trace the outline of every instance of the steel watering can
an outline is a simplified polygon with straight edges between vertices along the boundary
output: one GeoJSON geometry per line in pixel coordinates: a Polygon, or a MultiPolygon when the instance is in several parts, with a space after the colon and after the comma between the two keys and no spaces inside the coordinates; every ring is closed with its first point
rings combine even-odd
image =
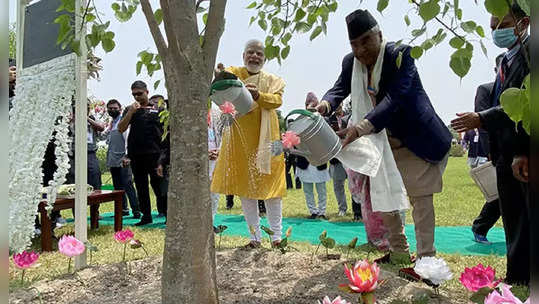
{"type": "Polygon", "coordinates": [[[322,116],[302,109],[297,109],[290,112],[285,119],[286,129],[295,132],[300,138],[300,144],[294,149],[290,149],[289,153],[305,157],[314,166],[319,166],[325,164],[334,157],[341,151],[342,147],[340,140],[335,132],[322,116]],[[299,116],[289,124],[288,117],[299,113],[299,116]]]}
{"type": "Polygon", "coordinates": [[[245,86],[242,81],[235,79],[224,79],[213,82],[211,86],[210,99],[219,106],[223,104],[227,101],[232,103],[240,116],[247,114],[251,110],[253,103],[252,95],[249,91],[245,86]]]}

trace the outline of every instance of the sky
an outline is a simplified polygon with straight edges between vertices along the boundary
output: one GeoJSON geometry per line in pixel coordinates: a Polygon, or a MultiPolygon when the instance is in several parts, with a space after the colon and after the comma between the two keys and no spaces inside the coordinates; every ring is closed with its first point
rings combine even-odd
{"type": "MultiPolygon", "coordinates": [[[[321,99],[325,92],[332,87],[341,70],[342,58],[351,51],[348,39],[345,21],[345,16],[357,8],[369,9],[379,23],[385,38],[389,41],[404,39],[405,43],[410,40],[413,27],[407,28],[404,22],[404,16],[410,9],[408,1],[392,1],[382,15],[376,11],[376,0],[365,0],[360,4],[360,0],[340,0],[338,10],[331,15],[327,24],[327,35],[322,34],[313,41],[309,41],[309,34],[297,35],[292,38],[290,56],[279,65],[276,61],[267,62],[264,69],[283,78],[287,84],[283,98],[282,113],[286,114],[295,108],[303,108],[306,95],[311,90],[321,99]]],[[[494,59],[502,50],[493,45],[490,36],[490,17],[481,3],[477,5],[472,1],[462,1],[461,5],[464,11],[463,20],[472,20],[484,27],[487,38],[485,42],[489,58],[482,54],[478,43],[474,44],[475,50],[471,71],[462,80],[452,72],[449,66],[449,59],[453,49],[448,45],[449,37],[440,45],[428,51],[416,63],[424,87],[438,115],[448,124],[457,112],[473,111],[474,99],[477,86],[494,80],[494,59]]],[[[154,43],[140,8],[129,22],[121,23],[114,18],[109,0],[95,0],[103,19],[111,21],[110,29],[116,33],[116,47],[111,53],[105,54],[100,48],[96,53],[102,60],[104,70],[100,72],[101,81],[90,80],[88,84],[88,94],[102,100],[114,98],[127,105],[133,102],[130,90],[131,83],[138,79],[148,82],[151,94],[166,94],[163,84],[153,93],[153,82],[164,78],[162,72],[156,73],[151,79],[143,74],[137,76],[135,69],[138,53],[143,50],[156,51],[154,43]]],[[[265,33],[254,23],[250,28],[248,22],[254,11],[244,9],[253,0],[228,0],[225,15],[226,21],[225,30],[221,38],[216,62],[221,62],[226,66],[241,66],[243,49],[246,42],[251,39],[265,40],[265,33]]],[[[15,21],[16,0],[9,0],[10,10],[10,23],[15,21]]],[[[413,25],[419,28],[420,20],[411,14],[413,25]]],[[[427,30],[431,35],[436,33],[438,26],[434,25],[427,30]]],[[[150,0],[156,8],[158,0],[150,0]]]]}

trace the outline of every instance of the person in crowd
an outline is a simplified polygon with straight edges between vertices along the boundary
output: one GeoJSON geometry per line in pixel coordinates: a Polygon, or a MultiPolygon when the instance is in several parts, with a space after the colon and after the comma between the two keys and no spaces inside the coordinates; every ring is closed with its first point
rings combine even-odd
{"type": "Polygon", "coordinates": [[[128,145],[127,155],[130,160],[138,196],[140,209],[142,214],[141,221],[134,225],[139,226],[146,225],[152,223],[153,219],[151,213],[151,208],[148,177],[151,185],[156,197],[157,205],[165,206],[165,200],[162,190],[163,177],[159,176],[158,172],[159,160],[163,152],[162,143],[162,136],[163,132],[158,113],[149,102],[147,85],[141,81],[135,81],[131,86],[132,95],[136,100],[124,110],[122,117],[118,125],[118,130],[122,133],[126,132],[129,127],[130,129],[129,134],[127,139],[128,145]]]}
{"type": "MultiPolygon", "coordinates": [[[[208,146],[209,168],[209,178],[211,182],[213,174],[221,146],[222,137],[222,133],[224,125],[221,120],[221,112],[217,108],[213,107],[208,110],[208,146]]],[[[220,195],[216,193],[211,192],[210,194],[212,205],[212,216],[215,222],[215,215],[217,212],[220,195]]]]}
{"type": "MultiPolygon", "coordinates": [[[[296,168],[296,156],[293,154],[289,153],[285,151],[286,171],[286,175],[287,189],[291,189],[294,188],[294,183],[295,185],[295,189],[301,189],[301,182],[299,179],[299,177],[295,176],[296,168]],[[292,173],[290,173],[290,169],[292,169],[292,173]],[[294,174],[294,178],[292,178],[292,174],[294,174]]],[[[289,124],[291,121],[293,120],[289,120],[289,124]]]]}
{"type": "Polygon", "coordinates": [[[9,110],[11,110],[12,106],[12,101],[15,96],[16,76],[17,78],[16,69],[16,60],[11,58],[9,58],[9,110]]]}
{"type": "MultiPolygon", "coordinates": [[[[486,244],[490,244],[487,238],[488,233],[501,216],[500,209],[499,200],[495,200],[491,202],[485,202],[480,213],[473,222],[472,229],[475,242],[486,244]]],[[[488,131],[478,127],[478,137],[477,158],[470,163],[470,154],[469,157],[469,165],[473,168],[477,167],[490,160],[488,131]]],[[[491,107],[490,93],[491,93],[494,86],[494,82],[483,84],[478,87],[475,100],[475,112],[486,110],[491,107]]],[[[504,54],[502,54],[496,57],[496,66],[494,70],[497,75],[498,72],[497,67],[501,64],[504,54]]]]}
{"type": "Polygon", "coordinates": [[[234,195],[226,195],[226,209],[229,210],[233,208],[234,204],[234,195]]]}
{"type": "Polygon", "coordinates": [[[109,126],[106,131],[106,136],[108,145],[107,154],[107,167],[109,167],[115,191],[116,190],[124,190],[123,205],[123,216],[130,215],[127,201],[128,197],[134,219],[141,218],[137,195],[133,185],[131,168],[127,156],[127,139],[129,131],[122,133],[118,130],[118,125],[122,118],[121,114],[122,106],[120,102],[116,99],[112,99],[107,102],[107,113],[112,119],[109,126]]]}
{"type": "Polygon", "coordinates": [[[271,144],[280,139],[279,121],[277,116],[276,109],[281,106],[285,83],[282,78],[262,70],[265,62],[264,45],[260,40],[249,40],[245,46],[243,54],[244,67],[230,67],[225,70],[235,75],[244,82],[254,101],[250,112],[242,116],[236,118],[238,128],[231,128],[229,132],[224,132],[221,148],[212,180],[211,192],[240,196],[242,208],[246,220],[251,232],[251,241],[244,248],[250,249],[259,247],[261,238],[258,208],[258,200],[264,200],[270,229],[275,233],[271,236],[273,247],[281,242],[282,228],[282,199],[286,194],[284,155],[273,156],[271,152],[271,144]]]}
{"type": "MultiPolygon", "coordinates": [[[[327,220],[326,212],[327,196],[326,182],[330,181],[330,177],[327,164],[316,166],[311,165],[305,157],[301,156],[296,156],[296,170],[295,174],[300,180],[302,184],[306,202],[310,214],[309,218],[312,219],[319,218],[327,220]],[[318,206],[317,206],[314,195],[314,188],[315,186],[318,196],[318,206]]],[[[305,105],[306,109],[310,109],[315,108],[318,103],[318,100],[314,93],[310,92],[307,95],[305,105]]]]}
{"type": "MultiPolygon", "coordinates": [[[[353,106],[357,103],[363,105],[372,104],[374,108],[361,117],[352,117],[351,124],[339,134],[344,137],[343,143],[344,147],[361,137],[375,132],[386,131],[394,160],[384,157],[389,169],[393,171],[395,162],[413,207],[412,215],[414,220],[418,257],[433,256],[437,253],[434,246],[434,235],[435,221],[433,199],[433,194],[442,191],[442,176],[446,166],[452,137],[448,129],[436,113],[421,83],[418,71],[410,54],[411,47],[386,41],[374,17],[366,10],[358,9],[347,16],[346,20],[352,52],[343,58],[342,71],[334,87],[327,92],[317,110],[324,115],[332,114],[349,94],[361,96],[361,100],[352,100],[352,114],[361,109],[353,106]]],[[[391,253],[376,261],[380,263],[389,262],[400,264],[412,262],[401,216],[401,210],[408,203],[402,199],[403,191],[398,192],[399,201],[373,202],[373,210],[381,210],[380,204],[393,204],[386,209],[394,211],[382,213],[384,225],[388,230],[391,253]]],[[[402,268],[400,273],[418,281],[421,277],[411,268],[402,268]]]]}
{"type": "MultiPolygon", "coordinates": [[[[338,216],[345,216],[348,208],[345,190],[345,183],[347,178],[347,174],[343,165],[336,157],[330,160],[329,172],[330,176],[333,181],[333,186],[334,192],[338,205],[338,216]]],[[[342,110],[338,110],[335,114],[325,120],[329,123],[329,124],[336,132],[340,130],[339,126],[339,122],[338,118],[342,115],[342,110]]]]}
{"type": "Polygon", "coordinates": [[[500,105],[500,96],[507,88],[520,88],[526,76],[530,74],[529,39],[528,28],[530,24],[530,17],[514,2],[508,12],[502,20],[495,16],[491,16],[491,25],[493,40],[498,47],[508,49],[499,66],[492,91],[489,98],[490,104],[488,109],[474,112],[457,113],[458,117],[451,122],[452,127],[458,132],[463,132],[477,128],[482,128],[488,132],[489,138],[491,159],[496,168],[497,182],[502,219],[505,232],[507,251],[507,269],[505,281],[509,284],[529,284],[530,274],[530,227],[527,204],[527,193],[523,190],[522,175],[527,165],[525,161],[527,139],[522,129],[517,132],[518,125],[513,122],[500,105]]]}

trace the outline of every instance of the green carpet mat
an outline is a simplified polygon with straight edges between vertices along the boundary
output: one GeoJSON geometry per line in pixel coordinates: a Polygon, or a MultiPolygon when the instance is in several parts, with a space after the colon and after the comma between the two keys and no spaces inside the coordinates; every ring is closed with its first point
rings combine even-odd
{"type": "MultiPolygon", "coordinates": [[[[493,244],[480,244],[473,241],[473,235],[469,226],[449,226],[447,227],[436,227],[435,234],[435,245],[438,252],[451,254],[472,255],[495,255],[504,256],[506,253],[506,248],[504,232],[502,228],[495,227],[490,230],[488,238],[493,244]]],[[[286,231],[290,225],[293,230],[291,238],[292,241],[305,241],[314,244],[319,244],[318,236],[323,230],[327,231],[329,237],[334,238],[338,244],[345,245],[354,237],[358,237],[358,244],[362,244],[367,242],[366,235],[363,223],[345,222],[331,222],[319,220],[314,220],[298,218],[283,218],[283,230],[286,231]]],[[[249,237],[249,232],[243,216],[241,215],[229,215],[217,214],[215,220],[215,225],[225,225],[229,228],[222,234],[249,237]]],[[[406,234],[412,250],[414,252],[416,243],[413,225],[406,225],[406,234]]],[[[143,228],[164,228],[165,217],[158,218],[154,213],[154,223],[147,225],[143,228]]],[[[103,220],[99,221],[101,225],[113,225],[114,219],[112,213],[102,214],[103,220]]],[[[127,216],[123,218],[123,224],[127,226],[132,226],[140,220],[127,216]]],[[[269,227],[266,218],[261,218],[261,225],[269,227]]],[[[267,237],[263,231],[263,237],[267,237]]]]}

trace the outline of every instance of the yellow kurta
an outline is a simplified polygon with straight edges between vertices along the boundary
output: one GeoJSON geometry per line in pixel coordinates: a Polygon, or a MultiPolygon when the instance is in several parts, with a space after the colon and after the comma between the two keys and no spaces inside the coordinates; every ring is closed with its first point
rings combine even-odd
{"type": "Polygon", "coordinates": [[[236,120],[238,122],[224,128],[221,147],[215,170],[213,174],[211,192],[260,200],[286,196],[285,165],[283,154],[271,158],[271,174],[264,174],[259,171],[256,164],[261,128],[262,110],[268,110],[271,129],[269,134],[272,142],[280,139],[279,123],[275,109],[281,106],[284,89],[284,80],[274,75],[263,72],[250,76],[245,67],[229,67],[228,71],[234,74],[245,83],[251,83],[257,85],[260,95],[253,108],[250,112],[236,120]]]}

